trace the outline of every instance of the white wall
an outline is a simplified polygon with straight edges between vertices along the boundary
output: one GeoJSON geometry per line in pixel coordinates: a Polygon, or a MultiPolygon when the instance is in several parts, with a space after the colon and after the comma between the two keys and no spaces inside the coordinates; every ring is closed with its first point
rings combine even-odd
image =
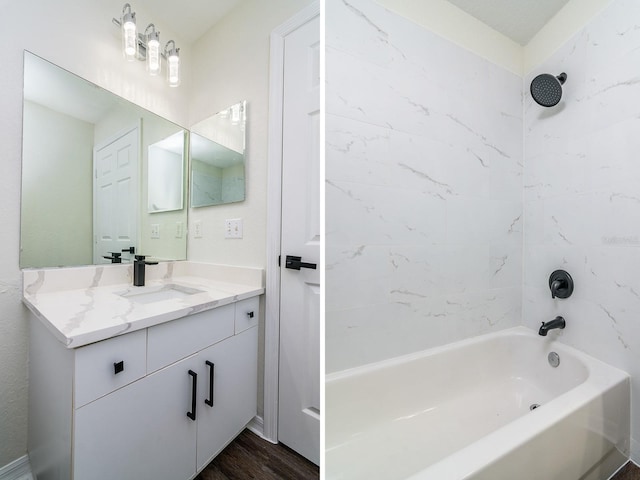
{"type": "Polygon", "coordinates": [[[367,0],[353,0],[348,2],[328,1],[326,8],[326,84],[326,371],[331,372],[519,324],[521,308],[522,148],[521,78],[367,0]]]}
{"type": "Polygon", "coordinates": [[[570,0],[529,42],[523,49],[523,74],[528,73],[553,54],[556,50],[597,15],[603,11],[613,0],[570,0]]]}
{"type": "MultiPolygon", "coordinates": [[[[198,59],[193,68],[193,89],[190,104],[190,126],[242,100],[247,100],[246,191],[246,201],[227,205],[189,209],[189,222],[192,227],[194,221],[201,221],[203,237],[198,239],[189,238],[188,250],[189,260],[264,268],[276,268],[266,264],[267,153],[268,145],[269,43],[270,32],[308,5],[312,0],[248,0],[234,9],[213,28],[193,45],[193,56],[198,59]],[[224,239],[224,221],[229,218],[243,218],[243,239],[224,239]]],[[[264,302],[261,307],[259,350],[259,364],[258,408],[261,415],[263,406],[264,302]]]]}
{"type": "Polygon", "coordinates": [[[630,373],[632,379],[632,459],[640,461],[640,345],[640,189],[640,86],[638,66],[640,62],[640,3],[635,0],[614,0],[607,9],[565,43],[549,58],[524,79],[525,103],[525,226],[523,323],[536,330],[541,323],[562,314],[568,323],[566,329],[550,335],[630,373]],[[534,104],[527,87],[533,76],[541,72],[562,72],[568,74],[562,101],[557,107],[546,109],[534,104]],[[567,270],[575,280],[575,291],[571,299],[552,300],[548,287],[548,275],[558,267],[567,270]]]}
{"type": "Polygon", "coordinates": [[[523,47],[445,0],[374,0],[380,5],[416,23],[466,49],[520,76],[529,72],[552,54],[560,45],[566,41],[607,6],[612,0],[571,0],[523,47]]]}
{"type": "Polygon", "coordinates": [[[312,0],[277,0],[266,2],[259,0],[248,0],[234,9],[220,22],[193,45],[194,58],[198,59],[193,68],[193,94],[190,100],[190,126],[242,100],[247,100],[246,200],[240,203],[221,206],[190,209],[190,222],[202,221],[203,238],[190,240],[188,246],[189,258],[193,260],[264,268],[266,260],[266,203],[267,175],[269,64],[269,37],[272,30],[309,4],[312,0]],[[224,219],[239,217],[244,219],[244,239],[224,240],[224,219]]]}
{"type": "MultiPolygon", "coordinates": [[[[523,61],[522,48],[519,44],[493,29],[446,0],[374,0],[379,4],[391,11],[408,19],[436,34],[518,75],[522,75],[523,61]]],[[[328,0],[328,4],[336,0],[328,0]]],[[[576,0],[581,2],[585,0],[576,0]]]]}
{"type": "MultiPolygon", "coordinates": [[[[27,325],[24,308],[21,302],[19,257],[23,63],[23,49],[29,50],[85,78],[180,124],[186,124],[188,105],[186,99],[189,90],[189,76],[186,70],[182,88],[168,89],[161,78],[149,78],[141,64],[124,62],[121,55],[118,29],[111,22],[111,18],[120,16],[123,2],[114,0],[59,1],[25,0],[17,2],[4,2],[0,19],[0,42],[3,46],[0,105],[0,143],[3,147],[0,183],[0,278],[0,366],[0,467],[26,453],[27,411],[27,325]]],[[[163,34],[172,35],[180,45],[180,38],[161,25],[157,25],[163,34]]],[[[181,51],[183,62],[189,63],[190,51],[187,47],[181,51]]],[[[138,9],[139,22],[153,17],[138,9]]]]}

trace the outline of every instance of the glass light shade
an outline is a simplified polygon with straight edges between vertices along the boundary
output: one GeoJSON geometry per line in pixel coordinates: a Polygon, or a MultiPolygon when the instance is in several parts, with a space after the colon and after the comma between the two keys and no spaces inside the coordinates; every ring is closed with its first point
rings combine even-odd
{"type": "Polygon", "coordinates": [[[129,61],[135,60],[137,53],[137,32],[135,18],[128,13],[123,20],[122,25],[123,51],[125,58],[129,61]]]}
{"type": "Polygon", "coordinates": [[[147,45],[147,69],[150,75],[154,76],[159,74],[161,70],[160,44],[157,39],[149,39],[147,45]]]}
{"type": "Polygon", "coordinates": [[[167,58],[167,76],[168,82],[170,87],[175,87],[179,86],[180,82],[180,60],[177,52],[174,50],[170,52],[167,58]]]}
{"type": "Polygon", "coordinates": [[[240,105],[234,105],[231,109],[231,124],[233,125],[237,125],[240,123],[241,117],[240,105]]]}

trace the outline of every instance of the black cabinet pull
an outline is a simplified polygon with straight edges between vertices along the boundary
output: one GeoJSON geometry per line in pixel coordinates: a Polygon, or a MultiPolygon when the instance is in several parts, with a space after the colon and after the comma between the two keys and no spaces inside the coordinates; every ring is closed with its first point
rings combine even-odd
{"type": "Polygon", "coordinates": [[[210,367],[209,374],[209,399],[205,399],[205,404],[211,407],[215,406],[214,405],[214,372],[215,366],[211,361],[206,361],[206,366],[210,367]]]}
{"type": "Polygon", "coordinates": [[[292,256],[286,255],[285,268],[299,270],[303,268],[317,269],[317,264],[311,263],[302,262],[301,257],[297,256],[292,256]]]}
{"type": "Polygon", "coordinates": [[[114,374],[117,374],[123,371],[124,371],[124,361],[119,361],[121,362],[114,362],[114,374]]]}
{"type": "Polygon", "coordinates": [[[197,373],[189,369],[188,373],[192,378],[192,401],[191,412],[187,412],[187,416],[194,421],[196,420],[196,407],[197,385],[197,373]]]}
{"type": "Polygon", "coordinates": [[[254,318],[254,313],[255,312],[251,311],[247,313],[248,317],[250,318],[254,318]]]}

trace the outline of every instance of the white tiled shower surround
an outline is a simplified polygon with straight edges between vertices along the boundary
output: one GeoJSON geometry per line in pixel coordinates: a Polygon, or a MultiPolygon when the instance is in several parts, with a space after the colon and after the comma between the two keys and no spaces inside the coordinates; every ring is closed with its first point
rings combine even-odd
{"type": "Polygon", "coordinates": [[[521,323],[522,245],[522,125],[521,78],[498,67],[367,0],[331,0],[327,2],[326,27],[326,127],[326,345],[327,373],[515,325],[521,323]]]}
{"type": "MultiPolygon", "coordinates": [[[[327,215],[326,347],[327,373],[519,324],[537,329],[540,323],[561,314],[568,321],[561,340],[632,374],[632,412],[640,412],[640,1],[616,0],[524,79],[503,70],[367,0],[327,0],[327,215]],[[539,106],[529,96],[531,78],[542,73],[568,73],[562,104],[549,110],[539,106]],[[549,273],[558,267],[570,271],[576,283],[574,295],[568,300],[552,300],[547,285],[549,273]]],[[[632,459],[640,462],[640,415],[632,415],[632,459]]]]}
{"type": "Polygon", "coordinates": [[[636,461],[640,460],[640,315],[640,3],[636,0],[617,0],[560,48],[538,68],[524,78],[525,146],[524,193],[525,208],[523,324],[536,329],[541,322],[562,314],[568,322],[560,340],[627,371],[632,378],[632,457],[636,461]],[[543,110],[530,97],[528,86],[533,76],[544,71],[557,74],[563,71],[568,75],[561,108],[543,110]],[[574,295],[568,300],[552,300],[546,284],[550,271],[562,267],[573,276],[575,283],[574,295]]]}

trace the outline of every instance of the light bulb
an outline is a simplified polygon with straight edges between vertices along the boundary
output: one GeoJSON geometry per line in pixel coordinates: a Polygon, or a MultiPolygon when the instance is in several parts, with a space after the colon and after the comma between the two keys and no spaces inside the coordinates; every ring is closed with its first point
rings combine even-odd
{"type": "Polygon", "coordinates": [[[150,75],[158,75],[160,72],[160,43],[157,38],[151,38],[147,43],[147,67],[150,75]]]}
{"type": "Polygon", "coordinates": [[[234,125],[238,125],[240,122],[240,106],[239,104],[231,107],[231,124],[234,125]]]}
{"type": "Polygon", "coordinates": [[[176,87],[180,85],[180,69],[179,48],[175,48],[175,42],[172,40],[170,40],[165,47],[165,52],[167,59],[167,80],[170,87],[176,87]],[[173,48],[168,49],[169,44],[172,44],[173,48]]]}
{"type": "Polygon", "coordinates": [[[135,13],[127,13],[123,15],[122,24],[123,54],[128,61],[134,61],[137,55],[137,31],[136,26],[135,13]]]}

